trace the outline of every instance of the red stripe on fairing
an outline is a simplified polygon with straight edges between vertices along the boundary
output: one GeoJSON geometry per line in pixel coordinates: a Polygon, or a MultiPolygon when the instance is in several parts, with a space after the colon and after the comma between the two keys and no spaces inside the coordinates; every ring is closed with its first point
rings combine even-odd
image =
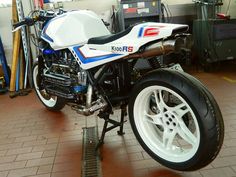
{"type": "Polygon", "coordinates": [[[80,49],[80,47],[76,46],[77,47],[73,47],[73,51],[75,52],[79,59],[83,64],[86,64],[99,61],[103,60],[108,59],[119,56],[122,56],[122,54],[117,54],[113,53],[106,55],[102,55],[94,57],[85,57],[80,49]]]}
{"type": "Polygon", "coordinates": [[[160,32],[158,28],[149,28],[145,29],[144,33],[144,37],[157,36],[159,33],[160,32]]]}

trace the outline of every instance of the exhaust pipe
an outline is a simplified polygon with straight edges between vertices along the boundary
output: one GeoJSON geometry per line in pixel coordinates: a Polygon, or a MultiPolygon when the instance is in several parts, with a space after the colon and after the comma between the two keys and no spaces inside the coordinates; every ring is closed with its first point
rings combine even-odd
{"type": "Polygon", "coordinates": [[[148,58],[156,56],[165,55],[170,53],[175,52],[177,53],[181,51],[181,49],[187,46],[185,38],[181,37],[178,37],[174,39],[171,39],[159,42],[151,45],[145,48],[144,52],[132,54],[124,58],[129,59],[144,58],[148,58]]]}

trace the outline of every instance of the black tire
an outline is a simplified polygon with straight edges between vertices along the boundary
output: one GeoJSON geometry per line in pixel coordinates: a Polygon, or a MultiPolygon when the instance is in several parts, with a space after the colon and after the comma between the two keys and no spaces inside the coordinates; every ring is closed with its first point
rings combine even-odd
{"type": "Polygon", "coordinates": [[[220,109],[216,101],[213,96],[205,86],[198,80],[194,77],[186,73],[182,72],[178,72],[176,73],[181,75],[179,76],[185,77],[185,78],[190,80],[194,85],[198,85],[198,86],[202,91],[203,92],[208,96],[208,98],[212,104],[213,105],[212,110],[213,108],[215,112],[213,114],[215,113],[215,117],[218,117],[218,119],[216,119],[217,123],[220,127],[219,128],[219,144],[221,146],[217,149],[219,150],[211,153],[215,153],[214,157],[213,159],[209,159],[204,162],[206,163],[201,165],[205,166],[212,162],[218,154],[220,151],[221,147],[223,143],[224,137],[224,123],[220,109]]]}
{"type": "Polygon", "coordinates": [[[38,62],[35,62],[33,66],[33,81],[34,89],[39,99],[48,110],[53,111],[59,111],[64,108],[64,107],[66,103],[65,99],[55,96],[49,95],[45,90],[39,91],[38,87],[39,83],[38,78],[38,62]]]}
{"type": "MultiPolygon", "coordinates": [[[[191,171],[199,169],[207,165],[213,161],[216,157],[220,150],[223,142],[224,136],[224,125],[222,116],[219,108],[215,100],[208,90],[198,80],[191,76],[186,73],[175,71],[168,69],[160,69],[150,73],[143,77],[133,89],[129,104],[129,115],[131,126],[136,137],[140,144],[149,155],[157,161],[162,164],[168,167],[176,170],[185,171],[191,171]],[[139,105],[135,102],[137,98],[141,98],[141,92],[153,87],[151,86],[159,86],[165,88],[172,91],[181,97],[187,104],[196,118],[199,129],[199,142],[196,149],[191,156],[185,156],[188,158],[181,160],[173,160],[167,155],[163,155],[151,147],[149,142],[149,138],[144,138],[145,136],[149,136],[149,131],[144,132],[146,130],[139,127],[146,127],[140,124],[137,119],[138,115],[135,111],[134,106],[139,105]],[[134,113],[136,116],[135,118],[134,113]]],[[[187,125],[185,126],[189,128],[187,121],[183,121],[187,125]]],[[[155,138],[151,132],[149,137],[155,138]]],[[[161,120],[164,122],[165,119],[162,116],[161,120]]],[[[160,148],[158,143],[155,148],[160,148]]],[[[180,120],[184,120],[182,116],[180,120]]],[[[176,158],[182,159],[181,158],[176,156],[176,158]]],[[[154,140],[153,140],[153,142],[159,142],[154,140]]],[[[180,125],[176,125],[177,128],[180,125]]],[[[145,100],[142,102],[145,103],[145,100]]],[[[176,118],[179,120],[180,118],[176,118]]],[[[162,128],[165,129],[166,127],[162,128]]],[[[163,133],[164,136],[164,130],[163,133]]]]}

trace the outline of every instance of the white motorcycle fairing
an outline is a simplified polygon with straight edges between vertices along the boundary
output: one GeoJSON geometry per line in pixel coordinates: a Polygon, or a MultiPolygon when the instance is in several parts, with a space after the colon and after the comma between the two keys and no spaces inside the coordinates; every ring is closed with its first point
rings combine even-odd
{"type": "Polygon", "coordinates": [[[112,35],[108,30],[102,21],[94,12],[86,10],[76,11],[68,12],[64,14],[54,18],[48,22],[44,28],[41,36],[45,41],[49,43],[54,50],[58,50],[68,48],[72,53],[78,62],[82,69],[88,69],[119,59],[136,52],[144,45],[148,43],[153,41],[157,41],[170,36],[180,31],[183,32],[189,29],[187,25],[148,22],[136,25],[120,33],[112,35]]]}
{"type": "Polygon", "coordinates": [[[86,44],[89,38],[107,35],[111,34],[102,21],[94,12],[86,10],[80,10],[78,11],[73,11],[65,13],[61,15],[59,15],[48,22],[43,29],[42,33],[41,38],[48,42],[54,50],[58,50],[68,48],[69,46],[86,44]]]}

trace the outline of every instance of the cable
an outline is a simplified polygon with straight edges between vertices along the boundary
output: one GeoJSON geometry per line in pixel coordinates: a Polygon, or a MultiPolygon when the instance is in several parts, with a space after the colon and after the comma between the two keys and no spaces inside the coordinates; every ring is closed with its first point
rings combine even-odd
{"type": "Polygon", "coordinates": [[[167,22],[169,22],[169,24],[172,20],[172,15],[168,7],[168,4],[166,8],[166,5],[163,3],[161,3],[161,8],[163,16],[164,19],[165,15],[164,17],[164,12],[165,10],[167,22]]]}
{"type": "Polygon", "coordinates": [[[228,7],[227,5],[226,15],[228,15],[230,5],[232,0],[229,0],[228,7]]]}
{"type": "MultiPolygon", "coordinates": [[[[165,4],[161,3],[161,10],[162,18],[164,21],[165,22],[166,22],[165,18],[164,9],[164,5],[165,4]]],[[[168,16],[167,13],[166,15],[168,16]]]]}
{"type": "MultiPolygon", "coordinates": [[[[210,46],[212,46],[213,51],[217,60],[217,61],[215,62],[220,61],[219,55],[218,54],[216,50],[216,46],[214,45],[213,38],[211,35],[212,35],[210,31],[211,30],[211,26],[212,26],[213,29],[213,25],[212,24],[210,27],[210,23],[206,23],[207,31],[209,39],[210,46]]],[[[203,12],[204,19],[209,20],[209,18],[208,18],[206,13],[207,13],[204,9],[203,12]]],[[[211,59],[211,56],[210,57],[211,59]]]]}
{"type": "Polygon", "coordinates": [[[36,38],[32,35],[30,35],[30,39],[33,44],[38,48],[41,49],[39,45],[37,43],[36,45],[37,42],[35,41],[40,39],[38,38],[36,38]]]}
{"type": "Polygon", "coordinates": [[[167,8],[170,16],[170,20],[168,21],[172,22],[173,18],[173,16],[170,9],[168,4],[167,3],[167,8]]]}

